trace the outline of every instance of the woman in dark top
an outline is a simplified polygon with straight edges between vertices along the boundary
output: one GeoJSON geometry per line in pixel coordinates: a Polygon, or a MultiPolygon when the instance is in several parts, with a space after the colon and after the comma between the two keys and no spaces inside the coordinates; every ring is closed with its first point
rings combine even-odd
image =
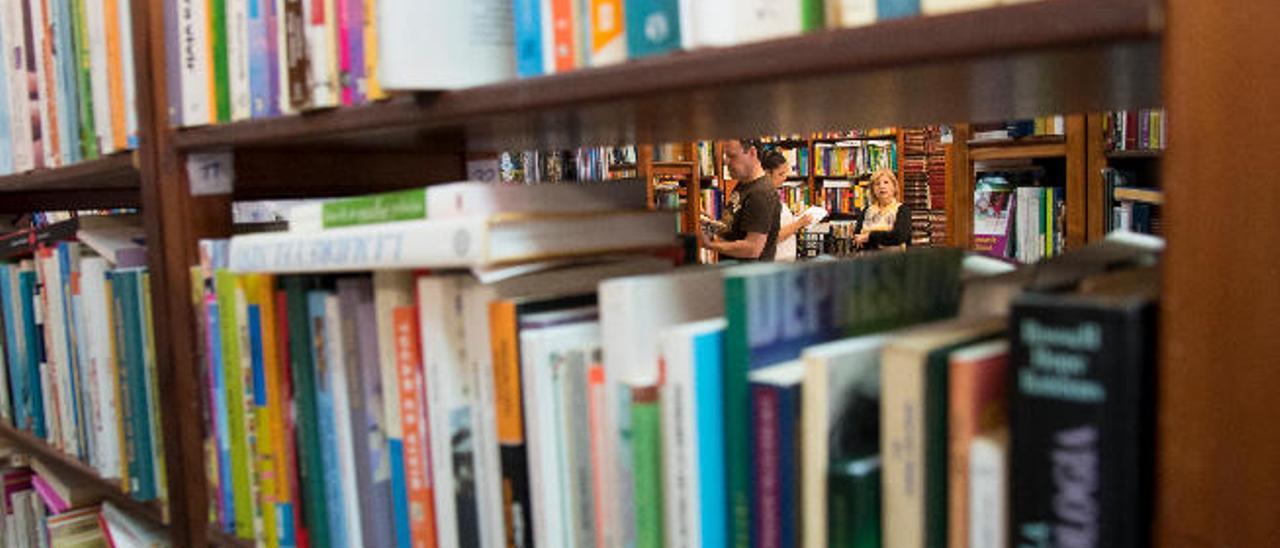
{"type": "Polygon", "coordinates": [[[860,248],[872,250],[890,248],[901,248],[910,244],[911,236],[911,215],[908,207],[901,203],[898,198],[898,182],[894,173],[886,168],[875,172],[870,178],[871,192],[871,202],[863,211],[855,226],[855,242],[860,248]]]}

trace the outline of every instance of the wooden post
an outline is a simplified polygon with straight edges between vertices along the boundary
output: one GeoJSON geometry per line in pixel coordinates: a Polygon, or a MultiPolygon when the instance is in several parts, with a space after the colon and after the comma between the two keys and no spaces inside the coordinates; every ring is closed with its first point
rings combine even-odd
{"type": "Polygon", "coordinates": [[[1066,216],[1066,249],[1077,249],[1083,246],[1086,240],[1086,226],[1087,212],[1090,205],[1086,194],[1086,173],[1088,169],[1086,149],[1086,127],[1084,115],[1067,115],[1066,121],[1066,186],[1065,190],[1066,216]]]}
{"type": "Polygon", "coordinates": [[[1087,117],[1086,130],[1086,242],[1100,241],[1106,234],[1106,218],[1112,213],[1105,209],[1105,187],[1102,172],[1108,166],[1103,133],[1103,114],[1092,114],[1087,117]]]}
{"type": "Polygon", "coordinates": [[[967,124],[960,124],[953,127],[951,144],[946,146],[946,169],[948,181],[946,189],[946,209],[948,236],[948,245],[967,249],[972,247],[973,214],[974,200],[974,182],[968,142],[971,137],[971,127],[967,124]]]}
{"type": "Polygon", "coordinates": [[[653,160],[654,150],[652,144],[636,144],[636,168],[637,178],[645,182],[647,195],[648,204],[651,209],[656,209],[653,173],[653,160]]]}

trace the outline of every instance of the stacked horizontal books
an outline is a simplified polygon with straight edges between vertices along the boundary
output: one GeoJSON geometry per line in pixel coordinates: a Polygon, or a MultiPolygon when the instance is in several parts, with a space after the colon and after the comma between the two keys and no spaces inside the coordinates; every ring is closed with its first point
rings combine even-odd
{"type": "Polygon", "coordinates": [[[4,546],[12,548],[37,548],[41,546],[104,546],[150,548],[168,547],[169,543],[166,535],[154,525],[130,515],[109,501],[104,501],[104,494],[91,485],[83,485],[55,464],[49,464],[39,459],[30,459],[20,454],[11,454],[0,462],[0,477],[3,481],[4,495],[0,500],[0,536],[4,546]]]}
{"type": "Polygon", "coordinates": [[[138,135],[130,0],[105,2],[80,0],[9,0],[0,9],[0,47],[6,53],[0,67],[0,175],[68,165],[136,147],[138,135]]]}
{"type": "Polygon", "coordinates": [[[141,501],[167,498],[157,385],[150,284],[139,221],[136,217],[80,217],[61,223],[8,235],[0,240],[0,337],[4,351],[0,358],[0,419],[47,442],[51,447],[91,466],[102,478],[119,483],[121,489],[141,501]]]}
{"type": "MultiPolygon", "coordinates": [[[[1143,261],[1127,246],[1054,259],[1061,263],[960,285],[962,252],[934,248],[804,263],[675,269],[649,254],[615,254],[633,246],[616,242],[585,259],[492,270],[492,255],[454,261],[428,254],[366,262],[325,260],[326,256],[376,256],[377,239],[362,251],[337,245],[342,233],[412,231],[416,247],[448,247],[458,241],[454,218],[520,215],[537,218],[570,214],[616,221],[645,197],[580,187],[543,200],[521,188],[462,184],[426,188],[409,204],[386,194],[333,202],[299,215],[291,231],[204,242],[202,265],[193,270],[207,369],[211,500],[216,526],[271,546],[642,546],[921,545],[956,538],[959,545],[1003,545],[989,539],[1072,526],[1095,532],[1107,543],[1140,544],[1146,529],[1097,516],[1144,515],[1148,498],[1151,337],[1152,269],[1122,270],[1143,261]],[[1098,489],[1078,492],[1099,513],[1055,515],[1052,460],[1056,447],[1081,454],[1079,475],[1098,478],[1098,489]],[[1083,365],[1068,372],[1036,362],[1044,354],[1069,355],[1083,365]],[[277,258],[255,258],[268,238],[277,258]],[[1131,399],[1097,397],[1116,393],[1139,394],[1131,399]],[[306,248],[321,237],[334,245],[306,248]]],[[[545,233],[527,231],[525,245],[543,246],[545,233]]],[[[662,240],[672,240],[669,215],[661,215],[662,240]]]]}

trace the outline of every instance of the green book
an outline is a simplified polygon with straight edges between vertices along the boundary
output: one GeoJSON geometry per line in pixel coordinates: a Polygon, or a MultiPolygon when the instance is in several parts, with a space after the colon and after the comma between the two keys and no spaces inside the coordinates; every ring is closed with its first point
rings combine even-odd
{"type": "Polygon", "coordinates": [[[247,341],[243,339],[245,319],[239,313],[244,307],[244,296],[239,287],[237,275],[227,270],[218,270],[215,275],[215,284],[219,309],[224,376],[230,443],[231,467],[236,533],[241,538],[253,538],[254,532],[253,522],[255,501],[250,489],[252,478],[251,462],[246,425],[244,363],[243,354],[247,354],[247,341]]]}
{"type": "Polygon", "coordinates": [[[84,160],[98,159],[99,153],[98,141],[94,121],[94,111],[92,87],[92,68],[88,27],[86,15],[86,0],[73,0],[73,9],[74,55],[76,70],[76,85],[78,89],[81,152],[84,160]]]}
{"type": "Polygon", "coordinates": [[[167,470],[164,458],[163,434],[159,400],[158,366],[154,341],[154,326],[152,309],[150,273],[143,271],[141,277],[140,305],[143,318],[142,342],[147,386],[146,396],[150,418],[151,436],[151,444],[150,457],[152,461],[154,473],[155,491],[158,498],[168,504],[167,470]]]}
{"type": "Polygon", "coordinates": [[[421,188],[410,189],[355,197],[327,202],[321,205],[321,215],[323,227],[328,228],[418,219],[426,218],[426,188],[421,188]]]}
{"type": "Polygon", "coordinates": [[[114,317],[116,325],[114,331],[118,364],[117,375],[121,396],[119,400],[124,439],[124,454],[128,476],[127,481],[129,494],[137,498],[142,498],[141,460],[138,445],[136,422],[139,412],[133,402],[133,391],[130,382],[131,360],[132,356],[129,344],[130,329],[125,310],[129,307],[129,287],[126,279],[127,273],[111,272],[110,277],[113,289],[112,293],[114,317]]]}
{"type": "Polygon", "coordinates": [[[661,435],[658,390],[656,386],[632,388],[632,443],[635,486],[634,493],[635,498],[636,548],[660,548],[664,545],[661,458],[661,435]]]}
{"type": "Polygon", "coordinates": [[[222,123],[229,122],[231,117],[230,92],[229,87],[230,81],[227,34],[226,0],[209,0],[208,7],[210,11],[208,15],[210,19],[210,30],[209,37],[213,55],[212,63],[214,84],[216,115],[217,122],[222,123]]]}
{"type": "Polygon", "coordinates": [[[801,0],[801,7],[802,29],[805,32],[817,31],[825,28],[826,24],[825,11],[826,8],[824,0],[801,0]]]}
{"type": "Polygon", "coordinates": [[[878,454],[873,456],[836,461],[830,464],[828,475],[828,546],[835,548],[879,548],[881,543],[881,463],[878,454]]]}
{"type": "Polygon", "coordinates": [[[313,373],[311,337],[308,320],[308,292],[317,287],[314,278],[294,276],[281,277],[281,285],[286,295],[286,315],[276,318],[287,323],[289,358],[289,363],[292,379],[296,417],[298,468],[301,483],[303,512],[311,544],[316,548],[328,548],[330,544],[326,503],[325,474],[322,466],[315,397],[316,383],[313,373]]]}

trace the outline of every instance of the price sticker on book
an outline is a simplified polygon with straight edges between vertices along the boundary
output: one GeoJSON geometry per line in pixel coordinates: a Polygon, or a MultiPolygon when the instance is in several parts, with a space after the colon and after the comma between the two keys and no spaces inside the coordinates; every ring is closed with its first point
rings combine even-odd
{"type": "Polygon", "coordinates": [[[234,173],[234,154],[230,151],[209,153],[194,153],[187,156],[187,169],[191,192],[191,196],[208,196],[229,194],[233,191],[234,173]]]}

